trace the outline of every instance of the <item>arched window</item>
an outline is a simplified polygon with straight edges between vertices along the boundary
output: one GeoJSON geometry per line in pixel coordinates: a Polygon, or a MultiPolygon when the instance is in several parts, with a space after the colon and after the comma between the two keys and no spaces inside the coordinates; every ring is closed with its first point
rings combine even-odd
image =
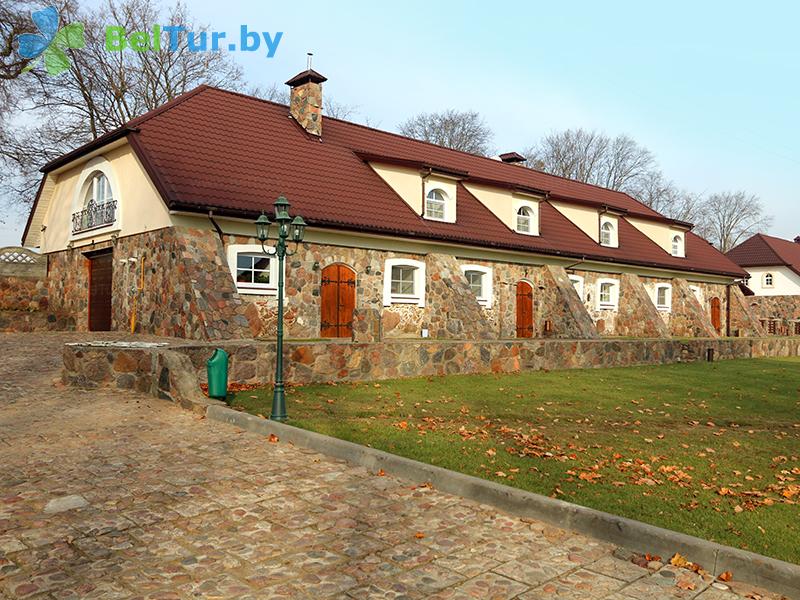
{"type": "Polygon", "coordinates": [[[425,204],[425,218],[440,220],[445,220],[446,195],[442,190],[436,189],[432,189],[427,193],[425,204]]]}
{"type": "Polygon", "coordinates": [[[680,257],[683,256],[683,241],[682,236],[678,235],[674,235],[672,239],[672,255],[680,257]]]}
{"type": "Polygon", "coordinates": [[[72,233],[76,234],[84,231],[106,227],[114,224],[117,218],[117,200],[114,196],[114,191],[108,177],[103,171],[93,170],[86,177],[76,193],[83,194],[77,197],[75,207],[76,211],[72,215],[72,233]]]}
{"type": "Polygon", "coordinates": [[[774,283],[773,274],[771,273],[765,273],[764,276],[764,287],[773,287],[774,283]]]}
{"type": "Polygon", "coordinates": [[[113,194],[109,180],[104,173],[97,171],[90,178],[87,184],[83,205],[86,207],[91,203],[98,204],[102,204],[113,201],[113,194]]]}
{"type": "Polygon", "coordinates": [[[527,206],[523,206],[518,209],[516,219],[516,230],[521,233],[531,233],[532,229],[533,210],[527,206]]]}
{"type": "Polygon", "coordinates": [[[600,241],[601,245],[606,246],[612,246],[614,238],[614,225],[609,221],[607,221],[602,224],[601,228],[600,237],[600,241]]]}

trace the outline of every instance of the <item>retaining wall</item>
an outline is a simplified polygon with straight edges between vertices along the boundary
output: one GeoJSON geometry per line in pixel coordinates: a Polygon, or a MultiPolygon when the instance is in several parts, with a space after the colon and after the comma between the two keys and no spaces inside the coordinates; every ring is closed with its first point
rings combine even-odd
{"type": "MultiPolygon", "coordinates": [[[[547,369],[600,368],[706,360],[708,350],[713,350],[715,360],[746,358],[800,356],[800,338],[769,338],[646,340],[635,339],[492,341],[469,342],[459,341],[389,341],[369,343],[337,342],[286,342],[284,355],[286,382],[298,384],[337,381],[363,381],[403,377],[454,374],[502,373],[547,369]]],[[[65,345],[63,378],[65,383],[86,386],[108,385],[126,389],[135,389],[179,401],[182,394],[171,379],[184,372],[189,373],[193,384],[184,382],[188,389],[206,380],[206,362],[216,347],[223,347],[230,354],[229,379],[231,383],[266,384],[271,383],[274,372],[274,344],[266,342],[232,342],[219,344],[174,344],[167,347],[132,347],[115,344],[99,347],[93,343],[65,345]],[[171,366],[165,363],[165,354],[180,357],[171,359],[171,366]]]]}

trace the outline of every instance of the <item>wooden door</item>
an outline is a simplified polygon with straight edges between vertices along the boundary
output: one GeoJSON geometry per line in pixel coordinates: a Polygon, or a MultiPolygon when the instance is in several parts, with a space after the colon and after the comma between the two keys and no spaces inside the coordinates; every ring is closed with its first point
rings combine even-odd
{"type": "Polygon", "coordinates": [[[527,281],[519,281],[516,287],[516,336],[519,338],[529,338],[533,337],[533,288],[527,281]]]}
{"type": "Polygon", "coordinates": [[[715,329],[720,334],[722,329],[721,324],[721,303],[719,297],[713,297],[710,302],[711,304],[711,316],[712,324],[715,329]]]}
{"type": "Polygon", "coordinates": [[[321,319],[320,336],[327,338],[352,338],[352,331],[353,311],[355,307],[356,291],[355,273],[349,267],[339,264],[334,264],[326,267],[322,270],[321,291],[321,319]]]}
{"type": "Polygon", "coordinates": [[[89,316],[89,331],[111,331],[112,301],[112,282],[113,256],[110,252],[89,257],[89,304],[88,308],[89,316]]]}

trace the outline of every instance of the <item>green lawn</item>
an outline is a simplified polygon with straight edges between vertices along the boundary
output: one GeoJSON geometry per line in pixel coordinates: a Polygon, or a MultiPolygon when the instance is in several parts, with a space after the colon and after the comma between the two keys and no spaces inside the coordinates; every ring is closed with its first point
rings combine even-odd
{"type": "MultiPolygon", "coordinates": [[[[800,564],[800,358],[746,360],[598,370],[577,370],[500,375],[475,375],[420,378],[371,383],[293,387],[287,396],[291,424],[422,461],[800,564]]],[[[231,403],[255,414],[269,414],[269,388],[236,393],[231,403]]]]}

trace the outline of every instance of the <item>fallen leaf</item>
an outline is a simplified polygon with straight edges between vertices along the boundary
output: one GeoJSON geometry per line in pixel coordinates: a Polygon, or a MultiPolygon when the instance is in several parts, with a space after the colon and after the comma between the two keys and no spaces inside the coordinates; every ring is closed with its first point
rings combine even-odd
{"type": "Polygon", "coordinates": [[[381,477],[386,475],[385,471],[383,469],[379,469],[379,470],[376,474],[377,476],[381,476],[381,477]]]}
{"type": "Polygon", "coordinates": [[[732,580],[732,573],[729,571],[725,571],[718,576],[718,580],[722,581],[723,582],[728,582],[732,580]]]}
{"type": "Polygon", "coordinates": [[[278,436],[273,433],[271,433],[268,438],[268,442],[271,443],[277,443],[280,441],[279,440],[278,436]]]}
{"type": "Polygon", "coordinates": [[[422,532],[419,532],[415,533],[415,538],[417,539],[421,539],[425,538],[425,534],[422,532]]]}

